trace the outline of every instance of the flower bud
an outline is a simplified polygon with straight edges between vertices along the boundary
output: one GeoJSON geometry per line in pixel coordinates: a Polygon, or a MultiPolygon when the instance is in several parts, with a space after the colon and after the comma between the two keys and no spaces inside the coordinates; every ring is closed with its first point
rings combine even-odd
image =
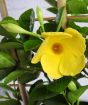
{"type": "Polygon", "coordinates": [[[43,33],[45,30],[44,29],[44,25],[42,24],[44,24],[43,20],[43,16],[42,11],[38,5],[36,11],[38,19],[40,23],[40,25],[42,29],[43,33]]]}
{"type": "Polygon", "coordinates": [[[19,26],[19,25],[11,23],[6,23],[8,24],[2,24],[0,25],[8,31],[8,32],[17,33],[28,33],[28,32],[19,26]]]}
{"type": "Polygon", "coordinates": [[[68,84],[68,86],[69,90],[73,91],[77,90],[76,84],[72,81],[68,84]]]}

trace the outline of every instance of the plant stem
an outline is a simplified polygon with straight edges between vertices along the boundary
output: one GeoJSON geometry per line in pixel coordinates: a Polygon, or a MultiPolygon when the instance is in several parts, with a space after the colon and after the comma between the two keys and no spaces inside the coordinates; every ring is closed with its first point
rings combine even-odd
{"type": "Polygon", "coordinates": [[[67,21],[67,15],[66,4],[66,0],[57,0],[57,6],[59,10],[61,7],[65,7],[64,10],[64,14],[63,19],[62,26],[65,30],[67,21]]]}
{"type": "Polygon", "coordinates": [[[23,101],[23,105],[28,105],[28,99],[26,90],[24,85],[23,85],[19,83],[19,88],[21,96],[23,101]]]}
{"type": "Polygon", "coordinates": [[[80,102],[78,98],[77,103],[77,105],[79,105],[79,101],[80,102]]]}
{"type": "Polygon", "coordinates": [[[35,37],[41,38],[41,35],[39,34],[27,31],[24,33],[35,37]]]}

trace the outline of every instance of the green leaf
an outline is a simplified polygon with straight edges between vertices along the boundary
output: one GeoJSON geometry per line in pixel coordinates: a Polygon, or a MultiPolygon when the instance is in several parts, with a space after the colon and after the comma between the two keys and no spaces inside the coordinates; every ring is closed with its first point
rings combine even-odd
{"type": "Polygon", "coordinates": [[[40,72],[39,70],[36,70],[35,66],[34,68],[33,66],[31,71],[29,67],[29,71],[27,73],[25,70],[24,75],[23,73],[20,77],[19,75],[19,82],[22,84],[24,84],[34,80],[39,76],[40,72]]]}
{"type": "Polygon", "coordinates": [[[67,94],[68,99],[70,102],[70,103],[74,104],[85,91],[86,90],[88,89],[88,86],[81,86],[80,88],[75,91],[72,91],[67,94]]]}
{"type": "Polygon", "coordinates": [[[1,51],[3,49],[11,49],[18,48],[22,48],[24,46],[20,43],[16,42],[3,42],[5,43],[0,43],[0,47],[1,51]]]}
{"type": "Polygon", "coordinates": [[[17,70],[12,72],[5,78],[4,83],[6,84],[14,80],[15,80],[23,74],[26,72],[23,70],[17,70]]]}
{"type": "Polygon", "coordinates": [[[44,100],[44,104],[47,105],[68,105],[66,101],[66,100],[62,94],[60,94],[56,96],[46,100],[44,100]]]}
{"type": "Polygon", "coordinates": [[[57,7],[57,3],[56,0],[44,0],[47,2],[51,5],[55,7],[57,7]]]}
{"type": "Polygon", "coordinates": [[[10,67],[15,66],[16,63],[14,59],[8,54],[4,52],[0,52],[0,68],[6,68],[10,67]]]}
{"type": "Polygon", "coordinates": [[[57,16],[56,14],[56,19],[55,19],[57,26],[57,31],[56,29],[57,33],[60,29],[62,25],[63,21],[64,13],[64,8],[66,7],[61,7],[58,11],[57,16]]]}
{"type": "Polygon", "coordinates": [[[21,105],[21,103],[19,101],[12,99],[4,101],[0,101],[0,105],[21,105]]]}
{"type": "Polygon", "coordinates": [[[7,68],[9,69],[0,70],[0,80],[3,80],[10,72],[11,74],[12,69],[11,68],[7,68]]]}
{"type": "MultiPolygon", "coordinates": [[[[49,21],[51,22],[47,23],[44,24],[45,32],[55,32],[56,30],[56,26],[57,28],[55,21],[49,21]]],[[[37,31],[40,35],[41,32],[41,29],[40,27],[37,31]]]]}
{"type": "Polygon", "coordinates": [[[35,87],[31,92],[29,95],[30,97],[31,102],[32,101],[43,100],[48,99],[57,95],[56,93],[50,91],[46,88],[47,87],[43,85],[41,86],[42,85],[35,87]]]}
{"type": "Polygon", "coordinates": [[[86,0],[68,0],[67,3],[67,9],[68,13],[75,14],[87,14],[88,12],[87,8],[88,4],[88,1],[86,0]]]}
{"type": "Polygon", "coordinates": [[[49,7],[51,8],[47,8],[48,11],[53,13],[56,14],[57,14],[58,10],[58,9],[54,7],[49,7]]]}
{"type": "Polygon", "coordinates": [[[29,52],[25,52],[24,49],[18,49],[17,52],[18,57],[19,61],[19,64],[20,68],[28,68],[26,67],[30,65],[29,64],[30,58],[29,57],[30,53],[29,52]]]}
{"type": "Polygon", "coordinates": [[[20,16],[19,21],[18,21],[21,27],[29,31],[33,31],[34,24],[35,18],[35,14],[33,9],[30,9],[26,11],[20,16]]]}
{"type": "Polygon", "coordinates": [[[37,39],[31,39],[24,42],[24,47],[25,51],[29,51],[36,48],[40,45],[42,41],[41,40],[36,38],[37,39]]]}
{"type": "Polygon", "coordinates": [[[43,80],[41,79],[37,81],[31,86],[31,87],[29,91],[29,95],[32,91],[32,90],[42,85],[43,85],[43,80]]]}
{"type": "Polygon", "coordinates": [[[59,93],[63,91],[64,91],[64,90],[68,85],[72,79],[71,77],[64,77],[62,78],[61,78],[52,82],[52,83],[47,86],[47,90],[48,89],[51,91],[59,93]]]}

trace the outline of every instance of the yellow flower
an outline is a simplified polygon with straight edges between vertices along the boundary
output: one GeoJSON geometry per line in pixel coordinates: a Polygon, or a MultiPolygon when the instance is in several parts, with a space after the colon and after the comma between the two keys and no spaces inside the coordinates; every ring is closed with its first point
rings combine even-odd
{"type": "Polygon", "coordinates": [[[44,72],[46,72],[49,77],[53,79],[57,79],[62,77],[63,76],[74,76],[79,73],[81,72],[85,65],[85,58],[84,53],[86,48],[85,41],[85,40],[79,32],[74,29],[70,28],[68,28],[64,31],[66,32],[46,32],[42,33],[42,37],[46,38],[45,39],[41,45],[40,46],[37,52],[33,58],[31,62],[34,63],[34,64],[39,62],[40,61],[43,68],[44,72]]]}

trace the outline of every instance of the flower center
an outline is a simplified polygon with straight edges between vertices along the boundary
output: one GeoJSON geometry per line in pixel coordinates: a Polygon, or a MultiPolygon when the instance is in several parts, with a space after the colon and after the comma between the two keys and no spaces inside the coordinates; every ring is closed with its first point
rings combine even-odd
{"type": "Polygon", "coordinates": [[[59,43],[55,43],[54,45],[53,43],[52,49],[55,54],[59,54],[62,53],[63,49],[63,46],[59,43]]]}

